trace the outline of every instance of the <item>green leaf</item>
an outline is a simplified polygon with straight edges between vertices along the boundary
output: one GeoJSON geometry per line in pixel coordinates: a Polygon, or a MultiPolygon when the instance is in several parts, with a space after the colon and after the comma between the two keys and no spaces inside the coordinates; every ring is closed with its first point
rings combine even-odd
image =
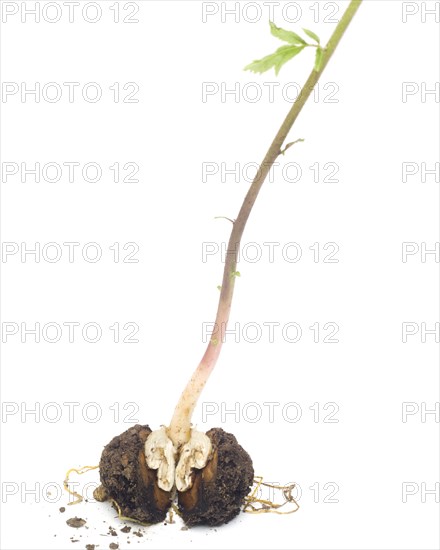
{"type": "Polygon", "coordinates": [[[286,45],[280,47],[273,53],[259,60],[255,60],[244,68],[244,70],[248,70],[255,73],[264,73],[274,67],[277,76],[282,66],[288,61],[298,54],[304,49],[305,45],[297,46],[290,46],[286,45]]]}
{"type": "Polygon", "coordinates": [[[303,31],[311,38],[319,44],[320,44],[320,39],[313,31],[303,28],[303,31]]]}
{"type": "Polygon", "coordinates": [[[271,21],[270,22],[271,34],[276,37],[283,41],[287,42],[290,44],[302,45],[306,45],[306,42],[297,34],[291,31],[288,31],[278,27],[271,21]]]}
{"type": "Polygon", "coordinates": [[[318,72],[320,71],[322,65],[323,55],[323,49],[320,47],[318,47],[316,51],[315,61],[314,70],[318,72]]]}

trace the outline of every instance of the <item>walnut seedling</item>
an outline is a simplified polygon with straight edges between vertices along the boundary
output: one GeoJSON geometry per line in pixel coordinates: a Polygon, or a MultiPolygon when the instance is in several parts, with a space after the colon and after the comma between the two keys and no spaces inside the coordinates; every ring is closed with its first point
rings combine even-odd
{"type": "Polygon", "coordinates": [[[236,219],[232,222],[233,226],[228,245],[216,319],[209,343],[200,363],[185,388],[176,407],[169,426],[152,432],[148,426],[135,426],[113,439],[104,449],[100,463],[101,487],[95,496],[104,494],[116,502],[122,516],[146,523],[162,522],[176,494],[181,515],[188,525],[219,525],[229,521],[238,514],[251,487],[254,475],[251,459],[233,436],[216,427],[205,434],[194,430],[191,424],[192,414],[202,391],[219,358],[230,313],[237,272],[238,251],[245,226],[260,190],[277,157],[284,154],[298,140],[285,144],[289,132],[334,52],[347,27],[358,9],[362,0],[352,0],[326,46],[321,46],[319,38],[314,32],[304,29],[305,34],[314,41],[310,44],[295,32],[283,30],[270,22],[271,34],[287,43],[274,53],[250,64],[245,69],[261,73],[273,67],[277,73],[284,64],[307,47],[316,47],[314,68],[274,139],[251,185],[236,219]]]}

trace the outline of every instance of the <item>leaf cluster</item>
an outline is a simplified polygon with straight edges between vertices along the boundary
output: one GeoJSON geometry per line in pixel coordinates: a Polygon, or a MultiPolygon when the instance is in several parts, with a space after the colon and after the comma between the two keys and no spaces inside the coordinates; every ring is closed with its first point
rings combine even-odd
{"type": "Polygon", "coordinates": [[[320,44],[320,38],[312,31],[308,29],[303,29],[303,32],[317,44],[309,44],[301,36],[294,32],[280,28],[270,21],[270,26],[271,34],[287,44],[280,47],[273,53],[262,58],[254,61],[245,67],[245,69],[255,73],[263,73],[274,67],[276,76],[284,64],[297,55],[307,47],[316,47],[315,64],[314,68],[317,72],[321,69],[324,50],[320,44]]]}

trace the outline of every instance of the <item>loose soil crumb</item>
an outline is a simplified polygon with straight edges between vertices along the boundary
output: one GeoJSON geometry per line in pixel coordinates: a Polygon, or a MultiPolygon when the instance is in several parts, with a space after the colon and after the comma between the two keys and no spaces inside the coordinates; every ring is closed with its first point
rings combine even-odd
{"type": "Polygon", "coordinates": [[[66,509],[64,508],[66,507],[61,507],[60,509],[59,507],[59,512],[62,513],[64,513],[66,509]]]}
{"type": "Polygon", "coordinates": [[[117,550],[119,548],[119,544],[115,543],[111,543],[109,546],[110,549],[113,550],[117,550]]]}
{"type": "Polygon", "coordinates": [[[86,546],[86,550],[95,550],[95,545],[93,544],[87,544],[86,546]]]}
{"type": "Polygon", "coordinates": [[[94,490],[93,495],[95,499],[99,502],[104,502],[108,499],[108,495],[106,489],[102,486],[104,485],[100,485],[94,490]]]}
{"type": "Polygon", "coordinates": [[[143,537],[143,533],[140,531],[133,531],[133,534],[139,537],[143,537]]]}
{"type": "Polygon", "coordinates": [[[111,534],[113,536],[117,536],[117,532],[114,528],[110,526],[109,529],[109,534],[111,534]]]}
{"type": "Polygon", "coordinates": [[[127,525],[128,526],[123,527],[121,530],[121,532],[125,533],[129,533],[131,531],[131,527],[127,525]]]}
{"type": "Polygon", "coordinates": [[[78,528],[82,527],[86,524],[86,520],[82,519],[83,518],[73,517],[75,518],[71,518],[66,521],[67,525],[74,528],[78,528]]]}

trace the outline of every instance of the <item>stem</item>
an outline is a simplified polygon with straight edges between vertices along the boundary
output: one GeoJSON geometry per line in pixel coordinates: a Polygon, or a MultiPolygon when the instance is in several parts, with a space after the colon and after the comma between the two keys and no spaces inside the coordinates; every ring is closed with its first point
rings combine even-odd
{"type": "Polygon", "coordinates": [[[338,45],[344,33],[358,9],[363,0],[352,0],[335,29],[323,52],[322,64],[319,71],[313,70],[307,80],[302,90],[285,119],[268,150],[248,191],[238,215],[234,222],[226,254],[224,272],[215,324],[206,350],[198,366],[184,390],[177,405],[167,433],[177,448],[184,444],[189,440],[191,432],[191,417],[199,397],[218,359],[222,346],[231,308],[235,283],[238,254],[241,238],[248,218],[261,188],[273,164],[279,155],[283,153],[282,146],[289,132],[338,45]]]}

